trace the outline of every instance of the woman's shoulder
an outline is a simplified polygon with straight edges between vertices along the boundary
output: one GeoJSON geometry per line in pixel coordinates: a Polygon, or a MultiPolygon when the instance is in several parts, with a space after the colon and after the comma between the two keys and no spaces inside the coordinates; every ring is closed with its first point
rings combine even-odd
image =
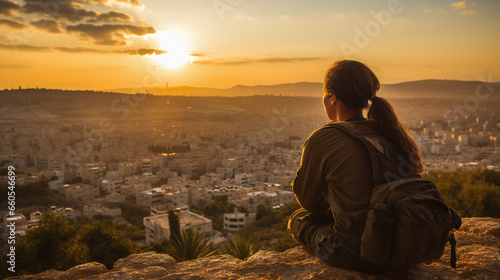
{"type": "Polygon", "coordinates": [[[350,121],[332,121],[324,125],[315,131],[311,135],[315,134],[328,133],[335,133],[338,131],[344,131],[348,128],[353,129],[361,133],[375,133],[376,131],[375,127],[373,126],[372,122],[366,119],[360,119],[362,120],[350,121]]]}
{"type": "Polygon", "coordinates": [[[337,144],[342,143],[351,142],[352,136],[347,133],[345,129],[354,130],[355,132],[349,134],[364,135],[377,134],[376,130],[373,126],[371,122],[365,119],[366,120],[352,121],[333,121],[326,124],[316,130],[310,135],[306,141],[308,143],[311,145],[321,145],[326,143],[337,144]]]}
{"type": "MultiPolygon", "coordinates": [[[[349,135],[342,131],[339,126],[343,125],[344,122],[336,121],[332,121],[315,130],[308,138],[308,142],[315,142],[313,143],[328,141],[335,141],[340,139],[349,138],[349,135]]],[[[354,123],[353,121],[348,123],[356,126],[363,125],[358,123],[359,122],[354,123]]]]}

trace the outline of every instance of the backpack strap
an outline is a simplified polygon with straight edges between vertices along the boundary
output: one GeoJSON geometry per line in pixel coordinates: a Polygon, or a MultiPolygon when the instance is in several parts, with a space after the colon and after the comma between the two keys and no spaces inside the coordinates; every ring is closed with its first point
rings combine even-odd
{"type": "Polygon", "coordinates": [[[456,254],[456,246],[457,242],[454,236],[454,231],[453,228],[450,232],[448,240],[449,240],[450,246],[450,265],[452,268],[456,268],[456,263],[457,259],[456,254]]]}
{"type": "Polygon", "coordinates": [[[448,240],[450,244],[450,264],[452,268],[456,268],[456,263],[457,259],[456,254],[456,246],[457,242],[454,235],[454,229],[458,229],[461,227],[462,221],[460,216],[457,211],[456,212],[453,208],[449,208],[449,210],[451,221],[451,228],[448,240]]]}
{"type": "Polygon", "coordinates": [[[352,122],[339,121],[330,123],[329,126],[337,128],[341,130],[350,136],[361,141],[367,149],[370,155],[372,165],[373,175],[373,181],[376,183],[380,183],[382,180],[380,172],[380,167],[378,158],[380,154],[384,155],[384,148],[378,138],[372,133],[363,130],[358,127],[352,122]]]}

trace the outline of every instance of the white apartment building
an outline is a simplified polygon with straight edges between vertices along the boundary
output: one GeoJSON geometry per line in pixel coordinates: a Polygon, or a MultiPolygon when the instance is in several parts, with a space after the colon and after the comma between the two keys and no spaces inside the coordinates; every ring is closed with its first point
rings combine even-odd
{"type": "MultiPolygon", "coordinates": [[[[170,230],[169,223],[168,214],[163,214],[154,216],[144,217],[143,222],[144,222],[146,239],[146,244],[149,245],[154,242],[158,242],[170,237],[170,230]]],[[[189,211],[182,210],[176,212],[179,218],[181,231],[184,231],[190,229],[197,232],[208,235],[212,233],[212,221],[204,217],[189,211]]]]}
{"type": "Polygon", "coordinates": [[[238,212],[236,207],[233,213],[223,213],[224,230],[231,232],[236,232],[240,229],[245,227],[249,222],[254,221],[255,221],[256,213],[254,212],[250,213],[246,213],[238,212]]]}
{"type": "Polygon", "coordinates": [[[121,177],[129,177],[137,173],[137,170],[138,168],[136,163],[124,162],[120,162],[118,166],[118,171],[121,177]]]}
{"type": "Polygon", "coordinates": [[[42,217],[42,212],[38,211],[34,212],[31,212],[30,215],[30,221],[40,221],[42,217]]]}
{"type": "Polygon", "coordinates": [[[138,196],[136,201],[138,205],[147,206],[145,207],[150,207],[158,205],[163,204],[163,195],[165,191],[165,189],[161,188],[155,188],[153,189],[152,189],[140,192],[138,196]]]}
{"type": "Polygon", "coordinates": [[[151,189],[151,184],[131,184],[129,185],[125,185],[121,186],[120,191],[121,194],[126,197],[133,197],[137,199],[138,195],[139,197],[140,192],[145,191],[151,189]]]}
{"type": "Polygon", "coordinates": [[[139,176],[137,175],[136,175],[128,177],[125,178],[125,184],[129,185],[134,184],[147,184],[151,185],[152,183],[152,176],[148,174],[143,174],[139,176]]]}
{"type": "Polygon", "coordinates": [[[144,172],[151,173],[153,170],[153,163],[151,159],[149,158],[145,158],[141,160],[140,159],[139,165],[142,172],[144,172]]]}
{"type": "Polygon", "coordinates": [[[216,174],[220,174],[223,179],[229,178],[232,178],[234,174],[234,168],[230,167],[217,167],[216,170],[216,174]]]}
{"type": "Polygon", "coordinates": [[[221,180],[221,174],[211,173],[207,173],[207,174],[200,176],[200,184],[207,185],[211,185],[220,184],[221,180]]]}
{"type": "Polygon", "coordinates": [[[78,184],[70,185],[66,184],[61,187],[58,188],[58,191],[62,194],[68,199],[81,200],[86,200],[99,197],[99,188],[92,185],[84,184],[78,184]]]}
{"type": "Polygon", "coordinates": [[[11,231],[11,227],[7,227],[12,223],[15,223],[15,233],[16,237],[19,236],[24,237],[28,228],[27,227],[27,222],[26,217],[22,214],[17,214],[13,216],[4,215],[3,220],[3,232],[2,237],[4,241],[7,241],[11,231]]]}
{"type": "Polygon", "coordinates": [[[187,205],[188,203],[188,192],[183,192],[178,191],[174,192],[165,192],[163,195],[163,201],[168,204],[175,205],[187,205]]]}
{"type": "Polygon", "coordinates": [[[64,208],[62,207],[58,208],[55,206],[51,206],[50,209],[52,211],[54,215],[58,216],[62,216],[67,219],[75,219],[75,210],[69,207],[64,208]]]}
{"type": "Polygon", "coordinates": [[[182,205],[176,206],[165,204],[160,204],[162,205],[152,206],[150,209],[150,215],[153,216],[167,214],[169,209],[180,210],[189,210],[189,206],[187,205],[182,205]]]}
{"type": "Polygon", "coordinates": [[[278,207],[284,205],[297,200],[294,195],[291,191],[278,190],[274,192],[257,191],[248,193],[248,195],[239,200],[235,200],[229,201],[238,206],[246,208],[248,212],[257,212],[257,206],[260,204],[273,207],[278,207]]]}
{"type": "Polygon", "coordinates": [[[101,183],[103,176],[104,172],[105,164],[101,162],[98,163],[88,164],[79,168],[77,172],[77,176],[79,176],[85,181],[87,181],[91,183],[89,184],[97,185],[101,183]]]}
{"type": "Polygon", "coordinates": [[[250,185],[252,182],[252,175],[243,173],[239,173],[235,175],[235,184],[240,185],[250,185]]]}
{"type": "Polygon", "coordinates": [[[115,178],[113,179],[106,179],[102,180],[101,185],[101,187],[105,192],[110,193],[120,193],[121,186],[125,185],[124,184],[124,180],[120,178],[115,178]]]}

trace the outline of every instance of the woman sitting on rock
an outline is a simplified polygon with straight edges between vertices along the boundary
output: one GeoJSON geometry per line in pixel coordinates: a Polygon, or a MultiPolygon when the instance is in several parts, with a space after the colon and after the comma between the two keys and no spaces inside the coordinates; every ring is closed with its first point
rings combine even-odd
{"type": "Polygon", "coordinates": [[[407,177],[423,172],[419,149],[399,121],[388,101],[376,95],[380,87],[378,79],[368,67],[357,61],[344,60],[336,63],[327,71],[324,82],[323,104],[327,115],[331,122],[315,131],[309,136],[304,145],[301,163],[291,187],[301,207],[289,219],[288,230],[296,241],[308,247],[314,255],[334,266],[362,271],[377,272],[387,268],[367,261],[360,256],[361,236],[366,222],[370,199],[374,185],[373,171],[370,155],[365,145],[334,126],[336,122],[349,122],[356,128],[378,136],[395,149],[391,159],[383,169],[398,173],[399,159],[405,159],[410,165],[410,171],[398,176],[407,177]],[[363,110],[371,103],[366,119],[363,115],[363,110]]]}

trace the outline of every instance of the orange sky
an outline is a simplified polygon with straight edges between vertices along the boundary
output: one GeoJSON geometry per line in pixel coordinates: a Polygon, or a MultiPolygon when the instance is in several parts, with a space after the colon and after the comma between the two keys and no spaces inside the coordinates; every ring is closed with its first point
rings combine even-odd
{"type": "Polygon", "coordinates": [[[391,83],[429,78],[444,79],[477,80],[486,73],[491,74],[494,81],[500,80],[500,38],[499,1],[415,1],[404,0],[343,2],[322,0],[310,1],[217,0],[213,1],[89,0],[44,1],[32,0],[0,0],[0,88],[29,87],[76,89],[109,89],[127,87],[163,86],[167,80],[170,86],[187,85],[191,86],[225,88],[239,84],[250,85],[313,81],[320,82],[326,70],[334,61],[349,58],[363,61],[375,71],[383,83],[391,83]]]}

